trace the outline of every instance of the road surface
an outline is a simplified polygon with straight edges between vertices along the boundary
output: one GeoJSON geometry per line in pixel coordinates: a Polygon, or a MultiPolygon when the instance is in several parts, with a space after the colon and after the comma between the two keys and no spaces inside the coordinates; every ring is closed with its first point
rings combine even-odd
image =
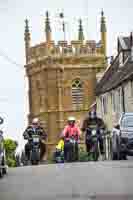
{"type": "Polygon", "coordinates": [[[113,162],[98,162],[97,163],[91,162],[86,163],[60,164],[56,165],[56,164],[36,166],[32,167],[24,167],[13,169],[9,169],[9,175],[0,180],[0,200],[73,200],[71,199],[79,200],[83,199],[84,200],[133,200],[133,161],[129,161],[113,162]]]}

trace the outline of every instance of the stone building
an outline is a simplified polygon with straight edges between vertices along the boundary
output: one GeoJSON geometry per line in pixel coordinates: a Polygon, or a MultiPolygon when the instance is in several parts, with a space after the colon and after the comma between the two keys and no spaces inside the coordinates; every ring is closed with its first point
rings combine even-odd
{"type": "Polygon", "coordinates": [[[118,37],[117,46],[117,53],[116,57],[112,60],[110,65],[104,74],[104,75],[98,84],[97,83],[96,91],[97,101],[96,99],[97,108],[97,112],[104,120],[109,130],[111,131],[114,125],[118,123],[122,113],[125,112],[133,112],[133,38],[132,33],[130,36],[126,37],[118,37]]]}
{"type": "Polygon", "coordinates": [[[73,40],[69,43],[66,41],[61,41],[55,42],[52,37],[52,33],[48,11],[46,14],[45,25],[45,36],[46,40],[38,45],[32,46],[31,43],[31,34],[29,30],[28,20],[26,20],[25,33],[25,41],[26,63],[25,67],[28,79],[29,85],[29,121],[34,117],[38,117],[42,123],[48,134],[47,148],[48,152],[52,151],[67,120],[68,116],[75,116],[79,121],[88,111],[90,106],[95,99],[95,95],[96,75],[101,72],[105,71],[106,61],[106,29],[105,18],[102,10],[101,17],[101,40],[97,43],[93,40],[85,40],[83,28],[81,18],[79,21],[78,38],[77,40],[73,40]]]}

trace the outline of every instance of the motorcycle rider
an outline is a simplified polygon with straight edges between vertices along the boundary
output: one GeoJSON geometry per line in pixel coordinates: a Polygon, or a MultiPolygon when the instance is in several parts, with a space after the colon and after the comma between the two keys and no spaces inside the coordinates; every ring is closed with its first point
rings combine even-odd
{"type": "MultiPolygon", "coordinates": [[[[40,135],[42,140],[46,140],[47,136],[46,132],[44,130],[40,125],[39,119],[38,118],[34,118],[32,121],[32,124],[27,127],[23,134],[24,138],[24,139],[29,139],[33,133],[35,132],[39,134],[40,135]]],[[[30,141],[28,140],[28,141],[25,145],[25,154],[29,162],[30,158],[30,152],[31,148],[30,141]]],[[[40,145],[40,149],[41,151],[40,156],[40,160],[44,159],[43,158],[43,156],[46,151],[46,146],[41,140],[40,145]]]]}
{"type": "Polygon", "coordinates": [[[75,146],[75,159],[73,160],[77,161],[78,159],[78,143],[80,136],[80,130],[76,124],[76,120],[75,117],[69,117],[68,119],[68,123],[65,127],[63,131],[64,145],[64,160],[67,161],[67,153],[70,149],[71,147],[72,149],[72,146],[69,141],[71,137],[72,139],[72,136],[75,140],[76,141],[75,146]]]}
{"type": "Polygon", "coordinates": [[[87,114],[89,115],[84,119],[81,129],[84,133],[85,131],[85,137],[86,149],[89,155],[89,152],[91,148],[91,139],[88,139],[89,134],[91,134],[91,127],[95,127],[94,126],[97,128],[98,132],[97,134],[99,134],[98,141],[99,139],[100,151],[103,156],[104,154],[104,148],[103,139],[101,133],[100,129],[101,130],[105,131],[103,130],[105,130],[105,126],[104,122],[101,118],[97,117],[97,115],[96,111],[91,111],[87,114]],[[90,131],[88,131],[89,129],[90,127],[90,131]]]}

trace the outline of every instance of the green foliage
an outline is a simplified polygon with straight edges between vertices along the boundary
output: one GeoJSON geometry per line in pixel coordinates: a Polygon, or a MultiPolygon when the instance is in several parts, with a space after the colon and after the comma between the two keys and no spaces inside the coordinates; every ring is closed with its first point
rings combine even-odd
{"type": "Polygon", "coordinates": [[[17,146],[17,142],[12,140],[13,139],[5,139],[4,142],[4,146],[7,154],[11,154],[15,152],[17,146]]]}
{"type": "Polygon", "coordinates": [[[79,161],[82,162],[87,162],[89,160],[88,153],[86,151],[85,152],[83,148],[80,148],[79,151],[79,161]]]}
{"type": "Polygon", "coordinates": [[[10,167],[15,167],[16,166],[15,151],[18,145],[18,143],[17,142],[12,140],[13,139],[6,139],[4,140],[4,144],[6,155],[7,165],[10,167]]]}
{"type": "Polygon", "coordinates": [[[9,157],[8,156],[6,161],[8,166],[11,167],[16,167],[16,160],[12,158],[9,157]]]}

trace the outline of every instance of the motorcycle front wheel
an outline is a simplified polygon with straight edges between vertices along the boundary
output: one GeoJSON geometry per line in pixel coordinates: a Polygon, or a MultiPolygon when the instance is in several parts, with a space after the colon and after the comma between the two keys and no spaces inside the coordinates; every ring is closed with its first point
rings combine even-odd
{"type": "Polygon", "coordinates": [[[3,175],[3,170],[4,169],[0,168],[0,178],[2,178],[4,174],[3,175]]]}
{"type": "Polygon", "coordinates": [[[39,157],[39,152],[35,151],[34,151],[32,152],[31,153],[31,164],[34,165],[38,165],[39,164],[39,160],[40,156],[39,157]]]}
{"type": "Polygon", "coordinates": [[[92,155],[93,161],[98,161],[99,156],[98,145],[99,144],[94,144],[95,146],[93,148],[92,155]]]}

